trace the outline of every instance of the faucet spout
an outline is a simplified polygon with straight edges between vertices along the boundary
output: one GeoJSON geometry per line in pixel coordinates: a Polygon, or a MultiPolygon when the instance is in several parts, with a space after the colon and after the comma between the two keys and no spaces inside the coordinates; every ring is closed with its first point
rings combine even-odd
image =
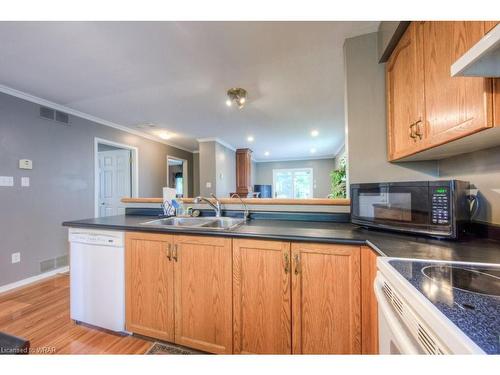
{"type": "Polygon", "coordinates": [[[214,209],[216,218],[217,217],[221,217],[221,204],[217,197],[213,194],[211,194],[212,198],[216,201],[215,202],[214,204],[210,199],[205,197],[199,196],[194,199],[194,203],[197,204],[201,203],[202,201],[206,203],[214,209]]]}

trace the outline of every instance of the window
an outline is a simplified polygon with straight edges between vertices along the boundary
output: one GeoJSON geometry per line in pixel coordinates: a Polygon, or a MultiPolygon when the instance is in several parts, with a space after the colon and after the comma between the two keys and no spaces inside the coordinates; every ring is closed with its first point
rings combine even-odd
{"type": "Polygon", "coordinates": [[[299,169],[273,169],[273,189],[275,198],[305,199],[313,197],[313,172],[312,168],[303,168],[299,169]]]}

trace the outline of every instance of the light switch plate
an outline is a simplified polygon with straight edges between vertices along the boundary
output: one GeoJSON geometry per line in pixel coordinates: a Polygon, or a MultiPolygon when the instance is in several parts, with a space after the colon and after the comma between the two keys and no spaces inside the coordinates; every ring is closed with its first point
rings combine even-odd
{"type": "Polygon", "coordinates": [[[14,186],[14,178],[11,176],[0,176],[0,186],[6,187],[10,187],[14,186]]]}
{"type": "Polygon", "coordinates": [[[21,186],[24,187],[29,187],[30,185],[30,178],[28,177],[21,177],[21,186]]]}
{"type": "Polygon", "coordinates": [[[17,263],[19,263],[21,260],[21,256],[20,252],[15,252],[17,253],[12,253],[11,256],[11,262],[12,264],[17,263]]]}
{"type": "Polygon", "coordinates": [[[206,182],[206,188],[211,188],[212,186],[211,182],[206,182]]]}
{"type": "Polygon", "coordinates": [[[32,162],[32,160],[26,159],[20,159],[19,162],[19,168],[22,169],[26,169],[30,170],[33,169],[32,162]]]}

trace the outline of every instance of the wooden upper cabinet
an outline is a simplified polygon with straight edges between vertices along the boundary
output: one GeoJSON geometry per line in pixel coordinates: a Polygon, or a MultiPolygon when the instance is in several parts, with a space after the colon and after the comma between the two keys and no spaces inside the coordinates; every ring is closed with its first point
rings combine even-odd
{"type": "Polygon", "coordinates": [[[221,237],[176,235],[174,241],[175,281],[175,342],[179,344],[209,352],[223,354],[232,354],[232,256],[231,239],[221,237]]]}
{"type": "Polygon", "coordinates": [[[423,23],[425,96],[426,121],[424,125],[428,136],[428,146],[430,147],[446,143],[492,126],[492,84],[490,79],[474,77],[450,77],[450,65],[485,35],[484,22],[458,21],[431,21],[423,23]]]}
{"type": "Polygon", "coordinates": [[[251,178],[252,160],[252,150],[247,148],[243,149],[236,149],[236,193],[240,195],[242,198],[246,198],[248,194],[253,191],[251,178]]]}
{"type": "Polygon", "coordinates": [[[484,29],[485,34],[492,30],[500,21],[486,21],[485,20],[484,25],[485,31],[484,29]]]}
{"type": "Polygon", "coordinates": [[[292,346],[294,354],[361,354],[361,349],[360,253],[360,247],[341,245],[310,244],[292,243],[292,346]]]}
{"type": "Polygon", "coordinates": [[[126,289],[126,326],[128,331],[168,341],[174,341],[174,305],[173,288],[174,276],[173,263],[171,259],[171,252],[173,240],[173,235],[126,232],[126,255],[125,259],[126,289]]]}
{"type": "Polygon", "coordinates": [[[291,354],[291,306],[290,269],[291,265],[290,242],[259,240],[234,239],[233,244],[233,316],[234,353],[255,354],[291,354]]]}
{"type": "Polygon", "coordinates": [[[412,22],[398,43],[386,65],[386,80],[388,128],[388,138],[389,160],[393,160],[416,152],[423,147],[424,132],[423,123],[425,119],[424,104],[424,90],[422,22],[412,22]]]}

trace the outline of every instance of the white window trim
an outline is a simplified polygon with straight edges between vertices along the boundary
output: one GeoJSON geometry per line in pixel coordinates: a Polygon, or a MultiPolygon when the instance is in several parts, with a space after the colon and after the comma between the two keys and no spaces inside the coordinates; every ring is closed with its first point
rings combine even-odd
{"type": "MultiPolygon", "coordinates": [[[[277,169],[273,169],[273,183],[272,187],[274,196],[276,193],[276,176],[278,172],[292,172],[292,176],[296,171],[309,171],[310,173],[311,178],[310,193],[310,197],[313,198],[314,196],[314,179],[313,168],[275,168],[277,169]]],[[[293,193],[293,197],[295,194],[295,188],[296,187],[292,186],[293,193]]],[[[294,199],[296,198],[291,197],[294,199]]]]}

